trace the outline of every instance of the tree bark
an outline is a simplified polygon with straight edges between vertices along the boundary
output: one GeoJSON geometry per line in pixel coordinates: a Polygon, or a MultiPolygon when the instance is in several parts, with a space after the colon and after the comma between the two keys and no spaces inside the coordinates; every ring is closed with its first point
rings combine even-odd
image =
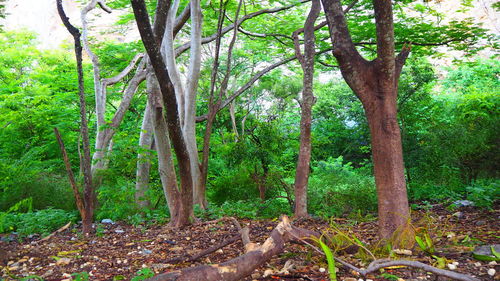
{"type": "Polygon", "coordinates": [[[80,31],[71,24],[63,9],[62,0],[58,0],[56,2],[59,15],[69,33],[70,32],[74,39],[75,47],[75,54],[77,63],[78,81],[78,89],[81,121],[80,128],[83,141],[83,163],[84,185],[84,211],[82,215],[82,230],[84,234],[88,234],[92,232],[92,224],[94,208],[94,190],[92,184],[91,164],[90,157],[90,146],[89,141],[88,124],[86,114],[86,107],[84,87],[82,59],[82,53],[83,49],[80,41],[81,35],[80,31]]]}
{"type": "MultiPolygon", "coordinates": [[[[395,238],[399,242],[405,237],[393,237],[397,230],[407,229],[410,216],[405,182],[400,130],[397,120],[397,83],[403,66],[410,49],[405,46],[399,55],[395,57],[394,34],[394,27],[392,15],[392,1],[373,1],[374,6],[377,38],[377,58],[372,61],[365,60],[356,49],[352,41],[342,9],[340,0],[322,0],[326,15],[333,47],[333,54],[337,59],[342,74],[347,83],[362,102],[370,127],[374,172],[377,189],[379,224],[379,236],[383,239],[395,238]]],[[[395,236],[400,236],[397,232],[395,236]]]]}
{"type": "Polygon", "coordinates": [[[154,137],[158,160],[158,168],[163,190],[171,216],[170,225],[175,226],[182,223],[179,215],[182,203],[181,200],[181,195],[178,187],[176,174],[171,151],[171,144],[169,138],[167,125],[163,114],[161,94],[160,92],[158,83],[151,69],[149,65],[150,70],[147,76],[147,80],[148,102],[152,108],[151,114],[154,131],[154,137]]]}
{"type": "Polygon", "coordinates": [[[151,103],[148,99],[144,113],[143,120],[141,127],[139,142],[139,149],[137,165],[136,183],[136,187],[135,200],[138,205],[143,208],[147,208],[150,204],[149,200],[145,199],[145,194],[149,187],[149,179],[151,164],[151,155],[150,151],[152,147],[153,139],[153,127],[151,103]]]}
{"type": "MultiPolygon", "coordinates": [[[[191,165],[188,150],[182,130],[180,122],[178,107],[178,103],[174,87],[171,80],[160,50],[161,37],[154,33],[149,22],[149,15],[143,0],[131,0],[137,25],[144,45],[150,58],[151,65],[157,79],[162,99],[161,105],[155,105],[155,111],[164,110],[166,114],[166,125],[168,129],[169,136],[176,154],[179,166],[180,182],[180,199],[183,203],[179,207],[179,219],[175,222],[174,226],[179,227],[190,224],[190,217],[193,212],[193,204],[192,200],[193,192],[193,184],[191,174],[191,165]]],[[[167,6],[167,2],[163,0],[159,0],[157,6],[167,6]]],[[[156,144],[160,147],[160,142],[156,144]]]]}
{"type": "Polygon", "coordinates": [[[310,167],[311,149],[311,135],[312,107],[316,101],[313,92],[314,66],[315,44],[314,25],[321,8],[319,0],[313,0],[310,12],[306,20],[304,27],[304,54],[302,55],[298,36],[298,32],[294,32],[293,36],[296,55],[301,65],[303,72],[303,85],[301,107],[300,136],[300,145],[294,185],[295,193],[295,204],[294,213],[296,217],[308,217],[307,206],[307,190],[310,167]]]}

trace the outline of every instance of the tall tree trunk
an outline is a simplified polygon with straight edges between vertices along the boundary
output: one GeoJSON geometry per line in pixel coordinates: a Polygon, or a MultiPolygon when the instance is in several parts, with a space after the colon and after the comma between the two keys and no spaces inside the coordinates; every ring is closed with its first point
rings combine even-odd
{"type": "MultiPolygon", "coordinates": [[[[409,218],[409,210],[404,172],[404,167],[400,129],[397,121],[396,98],[387,98],[381,99],[376,97],[376,92],[368,94],[373,98],[369,101],[364,103],[366,113],[370,129],[371,137],[372,155],[373,159],[375,179],[377,188],[379,223],[379,233],[381,238],[390,238],[394,232],[398,229],[406,226],[409,218]]],[[[397,89],[393,86],[385,91],[392,91],[391,97],[395,95],[397,89]]]]}
{"type": "Polygon", "coordinates": [[[345,80],[363,104],[370,128],[375,179],[377,188],[379,224],[379,236],[383,239],[396,238],[396,242],[402,242],[405,238],[396,233],[397,237],[392,237],[397,230],[407,229],[410,216],[405,181],[400,129],[397,120],[397,89],[398,81],[402,68],[409,53],[410,49],[405,45],[397,57],[395,53],[394,38],[394,28],[392,10],[392,1],[373,1],[375,16],[377,47],[377,58],[371,61],[365,60],[356,49],[352,41],[342,9],[340,0],[322,0],[326,15],[333,47],[333,54],[337,59],[340,69],[345,80]]]}
{"type": "MultiPolygon", "coordinates": [[[[149,15],[145,4],[143,0],[131,0],[132,5],[137,24],[142,41],[149,56],[149,61],[157,79],[161,96],[155,97],[155,100],[161,100],[161,103],[156,102],[154,106],[157,118],[161,109],[165,114],[166,127],[168,128],[168,135],[174,149],[179,167],[180,181],[180,199],[182,204],[176,209],[179,213],[178,218],[173,224],[175,227],[179,227],[190,224],[190,217],[193,212],[193,184],[191,174],[191,166],[190,159],[183,132],[181,126],[177,99],[174,86],[171,79],[163,57],[160,50],[162,40],[163,32],[157,28],[153,29],[149,20],[149,15]]],[[[157,6],[156,18],[155,25],[165,22],[168,17],[169,5],[170,2],[165,0],[159,0],[157,6]],[[164,17],[164,20],[159,20],[159,17],[164,17]]],[[[162,144],[157,142],[158,147],[162,144]]],[[[172,199],[177,200],[177,198],[172,199]]]]}
{"type": "Polygon", "coordinates": [[[310,166],[311,148],[311,135],[312,107],[315,102],[315,98],[313,94],[314,65],[315,45],[314,24],[319,14],[321,8],[319,0],[313,0],[310,12],[306,20],[304,27],[304,55],[301,54],[298,32],[294,32],[294,40],[295,52],[303,70],[303,85],[301,107],[300,136],[300,146],[296,171],[295,180],[295,204],[294,213],[296,217],[308,217],[307,206],[307,190],[310,166]]]}
{"type": "MultiPolygon", "coordinates": [[[[226,10],[221,1],[219,9],[218,27],[217,30],[215,56],[212,70],[210,92],[208,117],[204,137],[203,147],[202,162],[198,167],[199,168],[198,181],[194,189],[194,197],[195,203],[199,204],[201,208],[205,209],[208,205],[206,198],[206,188],[208,169],[209,148],[213,125],[218,111],[221,105],[222,99],[226,94],[231,70],[232,52],[237,36],[238,24],[234,27],[232,39],[228,47],[228,52],[226,64],[226,72],[223,80],[219,88],[219,93],[217,101],[215,103],[215,89],[216,77],[219,66],[219,59],[221,42],[222,28],[225,16],[226,10]]],[[[238,6],[235,16],[235,21],[238,22],[239,14],[242,4],[242,0],[240,0],[238,6]]],[[[194,123],[195,118],[191,119],[194,123]]]]}
{"type": "Polygon", "coordinates": [[[92,232],[92,225],[94,209],[94,192],[92,184],[91,164],[90,157],[90,149],[88,127],[86,115],[86,108],[84,87],[82,59],[82,52],[83,50],[80,39],[81,35],[79,30],[72,25],[65,13],[62,4],[62,0],[57,0],[56,3],[59,15],[65,26],[74,38],[75,48],[75,54],[77,63],[78,81],[78,88],[81,123],[80,128],[83,141],[83,164],[84,186],[84,211],[81,213],[83,233],[88,234],[92,232]]]}
{"type": "MultiPolygon", "coordinates": [[[[150,66],[148,67],[150,70],[147,76],[148,104],[152,105],[151,112],[152,123],[154,130],[154,137],[158,159],[158,168],[163,190],[170,213],[170,225],[175,226],[181,226],[186,224],[186,209],[183,205],[182,195],[177,184],[177,178],[174,166],[172,154],[172,149],[169,137],[167,124],[164,115],[162,99],[158,83],[150,66]]],[[[188,219],[190,214],[188,209],[188,219]]]]}
{"type": "Polygon", "coordinates": [[[151,155],[150,151],[152,147],[153,139],[153,123],[152,116],[151,103],[148,99],[144,113],[143,120],[141,127],[139,142],[139,149],[137,165],[136,183],[136,187],[135,200],[138,205],[143,208],[149,207],[150,203],[149,201],[145,199],[145,194],[149,187],[149,179],[151,164],[151,155]]]}

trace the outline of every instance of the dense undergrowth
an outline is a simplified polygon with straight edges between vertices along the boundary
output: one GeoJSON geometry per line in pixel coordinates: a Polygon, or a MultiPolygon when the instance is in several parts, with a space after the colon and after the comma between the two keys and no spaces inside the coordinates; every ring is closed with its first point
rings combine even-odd
{"type": "MultiPolygon", "coordinates": [[[[0,80],[0,232],[16,232],[22,236],[34,233],[45,234],[70,221],[78,221],[74,200],[52,130],[55,126],[61,131],[77,180],[81,182],[79,162],[79,136],[76,76],[71,54],[60,51],[43,51],[36,49],[34,35],[24,32],[5,32],[0,34],[0,74],[5,78],[0,80]]],[[[450,69],[439,69],[444,78],[438,81],[436,71],[430,63],[422,59],[410,57],[400,78],[399,119],[402,135],[409,200],[416,207],[442,203],[450,205],[457,200],[469,200],[480,208],[492,208],[500,196],[499,164],[500,84],[498,79],[500,64],[496,58],[459,62],[450,69]]],[[[221,111],[215,121],[210,149],[207,195],[209,210],[196,210],[196,216],[203,218],[234,216],[244,218],[272,218],[293,213],[293,186],[298,149],[300,113],[295,98],[300,91],[301,75],[283,75],[278,71],[267,75],[247,93],[243,103],[236,106],[236,120],[245,120],[245,125],[238,123],[235,133],[228,111],[221,111]],[[265,188],[264,198],[260,198],[259,187],[265,188]]],[[[318,100],[313,109],[311,174],[309,180],[308,207],[310,214],[317,217],[373,215],[377,209],[376,191],[372,170],[369,131],[362,107],[347,85],[338,78],[324,83],[316,82],[314,90],[318,100]]],[[[139,131],[146,97],[142,86],[131,103],[131,113],[127,114],[114,139],[114,147],[109,156],[109,169],[103,174],[104,182],[97,192],[99,205],[95,215],[96,221],[108,218],[138,224],[168,221],[168,211],[159,178],[155,152],[151,156],[150,188],[145,197],[151,202],[148,210],[138,208],[134,203],[139,131]]],[[[94,48],[114,55],[103,63],[103,72],[111,75],[126,62],[136,45],[107,42],[94,48]]],[[[110,104],[120,100],[122,83],[109,89],[110,104]]],[[[92,89],[91,66],[85,65],[86,89],[92,89]]],[[[95,136],[95,114],[89,114],[91,135],[95,136]]],[[[89,90],[88,97],[89,111],[93,112],[93,93],[89,90]]],[[[205,113],[207,107],[199,101],[199,113],[205,113]]],[[[202,127],[198,127],[198,142],[204,137],[202,127]]]]}

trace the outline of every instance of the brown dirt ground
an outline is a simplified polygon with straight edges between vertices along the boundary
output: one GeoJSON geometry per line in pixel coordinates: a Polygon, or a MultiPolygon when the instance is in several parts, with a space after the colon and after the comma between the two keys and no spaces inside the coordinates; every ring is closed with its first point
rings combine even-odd
{"type": "MultiPolygon", "coordinates": [[[[79,226],[74,226],[56,235],[47,241],[37,242],[38,239],[0,243],[0,276],[0,280],[14,280],[23,276],[34,275],[42,276],[46,280],[72,280],[69,274],[86,271],[90,273],[90,280],[130,280],[140,268],[148,267],[159,273],[197,265],[219,263],[243,254],[243,246],[240,240],[192,263],[169,264],[168,260],[190,256],[238,234],[237,229],[230,220],[201,222],[181,230],[171,229],[164,225],[158,225],[150,227],[136,227],[122,223],[104,224],[100,235],[92,237],[81,237],[79,226]],[[124,230],[117,234],[116,230],[124,230]]],[[[438,206],[429,211],[413,212],[414,225],[427,227],[434,241],[438,256],[446,258],[448,263],[458,262],[457,272],[474,275],[482,280],[500,280],[500,266],[473,260],[470,252],[476,244],[499,244],[500,210],[487,211],[470,208],[450,211],[438,206]],[[487,271],[492,268],[497,271],[496,276],[488,276],[487,271]],[[452,214],[460,210],[464,216],[460,218],[452,214]]],[[[328,274],[322,270],[328,268],[323,256],[313,251],[309,246],[289,244],[284,253],[274,258],[256,270],[253,275],[244,280],[328,280],[328,274]],[[294,266],[287,274],[278,273],[289,259],[294,266]],[[273,274],[263,277],[266,270],[272,270],[273,274]]],[[[347,219],[334,219],[333,221],[344,233],[353,234],[368,245],[374,244],[376,240],[376,221],[371,221],[358,223],[347,219]]],[[[252,242],[263,242],[278,222],[277,220],[239,220],[241,224],[249,226],[252,242]]],[[[385,269],[385,274],[391,274],[405,280],[447,280],[417,269],[409,268],[385,269]]],[[[316,219],[295,221],[294,225],[316,231],[326,231],[331,228],[327,221],[316,219]]],[[[410,255],[401,258],[421,261],[431,265],[434,261],[416,247],[410,255]]],[[[360,279],[356,274],[339,265],[338,280],[344,280],[349,277],[360,279]]],[[[345,254],[341,258],[359,267],[367,266],[359,258],[345,254]]],[[[379,273],[368,277],[374,281],[388,280],[379,273]]]]}

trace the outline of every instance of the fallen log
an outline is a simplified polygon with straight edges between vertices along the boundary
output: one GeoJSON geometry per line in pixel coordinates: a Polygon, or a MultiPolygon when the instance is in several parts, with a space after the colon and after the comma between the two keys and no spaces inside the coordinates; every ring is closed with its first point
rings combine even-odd
{"type": "MultiPolygon", "coordinates": [[[[293,226],[287,216],[283,216],[280,223],[276,227],[262,245],[253,244],[249,241],[248,232],[244,234],[240,225],[240,235],[245,236],[245,243],[246,253],[240,256],[220,264],[204,265],[161,274],[148,279],[150,281],[234,281],[239,280],[251,274],[255,269],[263,264],[274,256],[284,251],[285,243],[292,242],[310,245],[322,254],[324,253],[313,245],[315,239],[320,239],[321,235],[315,232],[293,226]],[[252,248],[247,246],[252,244],[252,248]]],[[[383,260],[376,260],[372,262],[366,270],[360,269],[338,258],[334,258],[337,262],[365,276],[369,273],[375,272],[383,268],[397,265],[401,265],[423,269],[429,272],[458,280],[467,281],[480,281],[477,278],[464,274],[436,268],[416,261],[400,260],[395,260],[386,262],[383,260]]]]}
{"type": "Polygon", "coordinates": [[[283,252],[285,243],[292,240],[296,240],[296,237],[306,238],[310,236],[312,232],[292,226],[288,217],[284,216],[281,221],[262,245],[258,246],[244,254],[240,256],[220,264],[208,265],[203,265],[178,271],[161,274],[146,280],[155,281],[168,281],[172,280],[183,281],[222,281],[239,280],[249,275],[258,267],[263,264],[275,255],[283,252]]]}

